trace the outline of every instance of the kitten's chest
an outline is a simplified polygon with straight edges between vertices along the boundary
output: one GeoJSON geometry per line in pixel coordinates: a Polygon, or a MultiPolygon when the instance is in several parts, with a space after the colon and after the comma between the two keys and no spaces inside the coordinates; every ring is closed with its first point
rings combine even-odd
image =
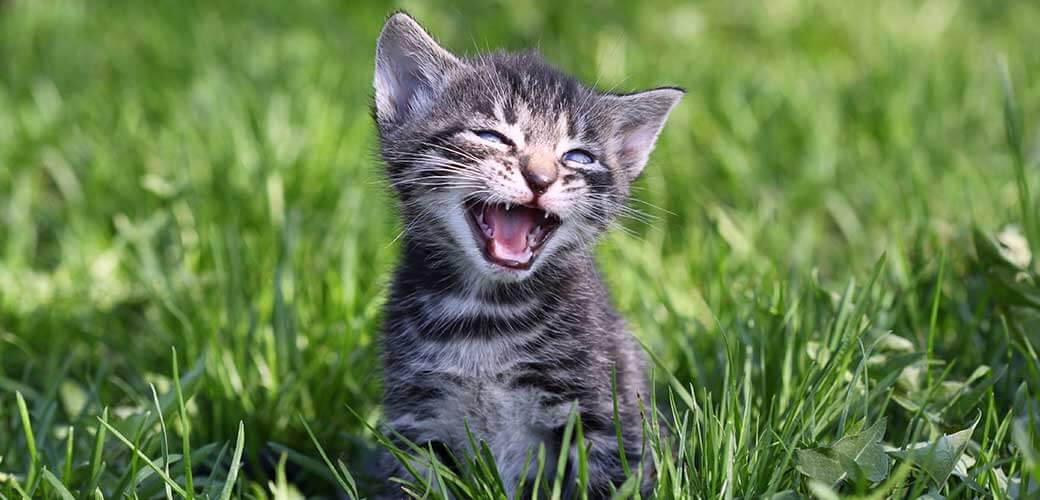
{"type": "Polygon", "coordinates": [[[489,441],[498,439],[498,435],[516,435],[522,431],[538,434],[537,438],[562,424],[566,419],[566,405],[562,404],[559,394],[554,394],[546,384],[531,384],[531,372],[555,363],[550,353],[541,348],[525,345],[526,336],[474,336],[445,342],[423,342],[413,347],[410,368],[428,378],[431,386],[444,388],[438,410],[440,420],[463,430],[463,421],[489,441]]]}
{"type": "Polygon", "coordinates": [[[450,422],[461,422],[465,420],[472,428],[489,440],[498,440],[505,435],[514,435],[522,431],[540,436],[550,433],[566,419],[566,408],[551,394],[543,389],[516,385],[516,379],[510,370],[494,373],[480,374],[463,377],[452,375],[451,390],[445,391],[443,402],[444,413],[441,417],[450,422]]]}
{"type": "Polygon", "coordinates": [[[453,449],[470,450],[471,446],[464,422],[477,440],[485,442],[491,451],[504,477],[516,477],[522,469],[527,457],[536,455],[540,445],[544,445],[551,458],[557,450],[557,432],[566,422],[568,405],[559,404],[552,399],[551,395],[540,389],[515,387],[509,373],[500,373],[494,375],[454,379],[453,389],[446,392],[441,406],[442,412],[438,419],[442,427],[441,431],[453,449]]]}

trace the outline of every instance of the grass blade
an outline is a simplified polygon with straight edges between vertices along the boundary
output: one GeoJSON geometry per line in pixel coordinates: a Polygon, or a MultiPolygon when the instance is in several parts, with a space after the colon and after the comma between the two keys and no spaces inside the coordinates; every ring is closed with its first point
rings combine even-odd
{"type": "Polygon", "coordinates": [[[178,412],[181,425],[183,466],[185,481],[185,488],[188,499],[194,499],[194,486],[191,456],[190,436],[191,430],[191,423],[187,413],[186,407],[179,374],[179,366],[176,348],[171,348],[172,353],[173,377],[176,396],[178,404],[178,412]]]}
{"type": "Polygon", "coordinates": [[[141,460],[166,482],[175,492],[183,497],[187,497],[187,492],[178,484],[161,468],[157,465],[149,458],[132,442],[105,420],[99,419],[99,422],[121,442],[130,449],[133,454],[141,460]]]}
{"type": "Polygon", "coordinates": [[[40,462],[35,439],[27,406],[21,392],[17,390],[16,395],[17,405],[30,458],[30,465],[26,477],[26,488],[32,490],[36,481],[40,462]]]}
{"type": "Polygon", "coordinates": [[[241,467],[241,461],[245,443],[244,428],[244,423],[240,421],[236,441],[236,443],[229,469],[228,476],[219,496],[219,500],[230,500],[234,487],[237,482],[239,471],[241,467]]]}
{"type": "Polygon", "coordinates": [[[61,481],[45,468],[43,468],[42,473],[43,478],[59,496],[63,500],[73,500],[75,498],[67,488],[63,485],[61,481]]]}
{"type": "Polygon", "coordinates": [[[348,482],[344,477],[342,477],[337,469],[332,463],[324,449],[314,434],[304,418],[301,414],[299,418],[306,432],[314,445],[317,449],[320,455],[322,460],[328,468],[332,475],[343,490],[350,498],[355,500],[359,497],[356,489],[352,487],[353,481],[348,482]]]}
{"type": "Polygon", "coordinates": [[[72,482],[72,475],[74,454],[75,434],[75,429],[72,425],[67,428],[66,450],[65,457],[64,466],[62,474],[62,480],[66,482],[72,482]]]}

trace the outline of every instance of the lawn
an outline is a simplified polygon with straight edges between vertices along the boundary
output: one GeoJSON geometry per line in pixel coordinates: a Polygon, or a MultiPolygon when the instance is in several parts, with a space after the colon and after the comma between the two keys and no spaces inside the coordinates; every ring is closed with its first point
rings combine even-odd
{"type": "MultiPolygon", "coordinates": [[[[1040,492],[1040,277],[1034,253],[1040,249],[1040,51],[1040,3],[1033,1],[658,1],[479,1],[384,4],[377,1],[0,1],[0,499],[161,497],[268,498],[367,496],[380,440],[379,324],[399,227],[381,170],[369,111],[375,38],[388,12],[405,7],[455,52],[536,47],[551,61],[603,89],[633,90],[667,83],[689,90],[669,121],[629,207],[641,212],[607,237],[597,256],[622,313],[654,359],[655,391],[645,410],[666,417],[646,426],[661,498],[914,498],[1029,497],[1040,492]]],[[[502,485],[480,468],[459,478],[444,470],[443,489],[424,491],[428,478],[410,479],[415,495],[496,498],[502,485]]]]}

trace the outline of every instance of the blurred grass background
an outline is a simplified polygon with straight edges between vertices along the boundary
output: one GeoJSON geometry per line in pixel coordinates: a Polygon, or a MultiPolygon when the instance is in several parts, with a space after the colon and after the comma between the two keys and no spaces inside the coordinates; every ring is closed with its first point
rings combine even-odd
{"type": "MultiPolygon", "coordinates": [[[[716,399],[744,375],[755,383],[745,411],[766,428],[814,362],[808,344],[824,342],[847,282],[863,283],[882,254],[887,256],[863,320],[867,333],[895,332],[921,353],[933,346],[936,373],[964,379],[980,365],[1010,367],[979,405],[990,415],[1004,416],[1020,387],[1035,400],[1027,342],[1037,334],[1029,316],[1019,322],[1025,341],[1015,342],[1003,327],[1011,313],[989,286],[973,246],[972,227],[992,236],[1013,223],[1033,242],[1035,199],[1022,197],[1017,174],[1035,189],[1040,139],[1040,4],[1032,1],[879,1],[661,2],[528,0],[440,2],[317,1],[115,2],[0,1],[0,493],[30,484],[25,470],[61,463],[71,442],[70,486],[89,484],[95,432],[103,407],[132,435],[136,416],[155,410],[150,383],[160,395],[172,390],[172,346],[188,379],[185,419],[166,416],[172,435],[189,433],[193,444],[233,442],[243,421],[247,457],[239,492],[261,497],[281,451],[294,450],[298,488],[310,495],[332,490],[301,463],[319,458],[298,417],[308,422],[330,454],[360,471],[372,455],[373,441],[348,406],[370,423],[379,422],[378,318],[399,229],[381,174],[369,111],[373,45],[384,18],[397,7],[407,10],[457,53],[536,47],[552,62],[603,89],[635,90],[658,85],[682,85],[688,95],[669,121],[632,205],[655,218],[607,239],[599,258],[624,317],[675,378],[716,399]],[[39,454],[32,460],[15,400],[17,391],[26,399],[39,454]],[[1006,117],[1019,120],[1024,135],[1009,148],[1006,117]],[[1007,115],[1002,67],[1015,96],[1007,115]]],[[[125,445],[104,444],[103,493],[129,492],[127,473],[139,467],[125,445]]],[[[807,490],[793,464],[755,461],[749,451],[747,467],[777,468],[776,489],[807,490]]],[[[747,468],[728,487],[739,495],[760,494],[773,488],[747,468]]],[[[789,446],[808,446],[839,431],[826,419],[789,446]]],[[[141,446],[155,457],[160,441],[151,421],[141,429],[141,446]]],[[[915,419],[880,405],[862,416],[915,419]]],[[[1019,450],[1003,463],[1029,470],[1019,450]]],[[[222,461],[206,455],[197,462],[223,471],[222,461]]],[[[913,424],[888,439],[902,445],[913,424]]],[[[724,483],[704,478],[702,494],[724,483]]]]}

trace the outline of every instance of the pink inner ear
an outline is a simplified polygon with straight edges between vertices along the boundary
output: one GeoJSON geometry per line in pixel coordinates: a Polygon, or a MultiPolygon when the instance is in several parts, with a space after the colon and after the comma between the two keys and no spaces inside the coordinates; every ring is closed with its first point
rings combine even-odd
{"type": "Polygon", "coordinates": [[[405,14],[397,13],[388,20],[377,42],[377,48],[374,84],[376,97],[377,115],[383,122],[398,122],[405,119],[407,115],[419,112],[427,105],[431,96],[453,68],[459,67],[462,63],[453,55],[443,48],[412,19],[405,14]]]}
{"type": "Polygon", "coordinates": [[[632,153],[636,154],[651,147],[656,136],[654,127],[649,124],[644,124],[629,135],[626,141],[626,149],[632,150],[632,153]]]}
{"type": "Polygon", "coordinates": [[[642,170],[655,144],[657,138],[671,110],[679,101],[683,94],[683,90],[672,88],[661,88],[638,93],[620,96],[606,96],[614,110],[619,126],[617,133],[619,143],[618,153],[628,170],[629,176],[634,179],[642,170]]]}
{"type": "Polygon", "coordinates": [[[649,124],[643,124],[625,134],[622,143],[621,155],[627,162],[638,162],[645,161],[652,147],[656,137],[656,130],[653,123],[649,124]]]}

